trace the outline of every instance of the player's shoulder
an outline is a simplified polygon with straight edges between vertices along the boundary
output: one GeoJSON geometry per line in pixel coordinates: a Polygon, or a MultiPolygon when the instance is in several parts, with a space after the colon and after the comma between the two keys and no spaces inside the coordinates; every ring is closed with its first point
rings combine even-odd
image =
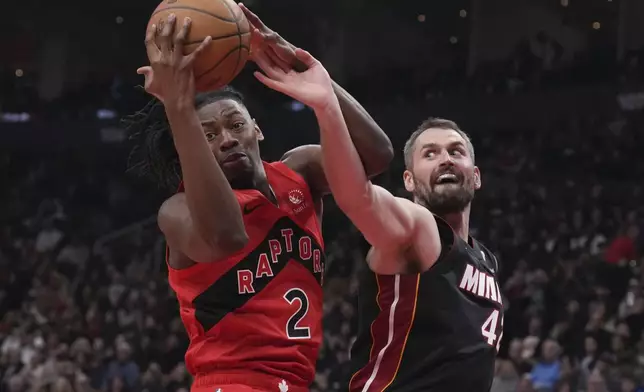
{"type": "Polygon", "coordinates": [[[265,169],[270,170],[273,174],[277,174],[277,176],[273,176],[273,182],[279,178],[286,179],[306,184],[307,181],[305,176],[305,172],[296,165],[292,165],[292,162],[286,161],[281,159],[277,161],[268,162],[264,162],[265,169]]]}
{"type": "Polygon", "coordinates": [[[169,197],[163,202],[159,208],[158,213],[158,218],[164,217],[168,217],[177,214],[178,210],[182,209],[186,204],[186,197],[185,193],[181,192],[180,193],[176,193],[169,197]]]}
{"type": "Polygon", "coordinates": [[[474,242],[475,240],[477,244],[480,249],[489,255],[495,257],[494,253],[485,245],[485,243],[476,238],[473,238],[474,242]]]}
{"type": "Polygon", "coordinates": [[[484,258],[488,260],[492,265],[495,271],[498,271],[500,267],[499,262],[494,252],[493,252],[482,242],[477,239],[474,239],[476,242],[478,246],[483,253],[484,254],[484,258]]]}
{"type": "Polygon", "coordinates": [[[389,190],[378,185],[372,184],[374,191],[378,197],[389,197],[395,203],[403,209],[408,212],[420,217],[433,217],[433,215],[428,209],[423,206],[418,204],[411,200],[407,198],[393,195],[389,190]]]}
{"type": "MultiPolygon", "coordinates": [[[[403,206],[411,211],[416,212],[420,214],[426,214],[431,215],[431,213],[427,209],[420,205],[407,198],[398,196],[394,196],[396,202],[403,206]]],[[[377,186],[378,188],[382,188],[383,187],[377,186]]]]}
{"type": "Polygon", "coordinates": [[[161,205],[157,213],[157,223],[162,232],[166,233],[181,221],[185,219],[185,214],[187,210],[186,194],[182,192],[174,194],[165,200],[161,205]]]}
{"type": "Polygon", "coordinates": [[[312,144],[310,145],[304,145],[296,147],[288,151],[281,157],[280,162],[287,166],[292,170],[303,175],[307,172],[311,161],[321,157],[321,146],[312,144]]]}
{"type": "Polygon", "coordinates": [[[311,190],[314,193],[325,186],[326,182],[322,166],[322,153],[320,145],[302,145],[287,151],[280,160],[278,165],[282,165],[298,175],[311,190]]]}

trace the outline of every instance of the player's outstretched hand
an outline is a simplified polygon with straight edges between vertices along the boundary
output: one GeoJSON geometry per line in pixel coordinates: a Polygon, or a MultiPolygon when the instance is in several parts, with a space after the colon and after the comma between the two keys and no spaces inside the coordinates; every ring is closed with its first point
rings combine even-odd
{"type": "Polygon", "coordinates": [[[326,70],[319,61],[306,51],[296,48],[294,52],[297,59],[306,65],[307,69],[303,72],[298,72],[271,52],[262,49],[256,53],[255,61],[264,73],[257,72],[253,73],[259,81],[271,89],[281,92],[299,101],[315,110],[324,108],[335,99],[331,78],[326,70]]]}
{"type": "Polygon", "coordinates": [[[148,27],[145,40],[146,49],[150,65],[139,68],[136,72],[145,76],[145,90],[159,99],[166,105],[176,105],[183,106],[192,105],[195,94],[195,84],[193,70],[193,64],[195,59],[211,41],[211,37],[207,36],[197,49],[188,55],[183,55],[183,49],[191,24],[191,19],[186,17],[181,28],[175,35],[176,16],[172,13],[165,22],[159,26],[152,24],[148,27]]]}
{"type": "Polygon", "coordinates": [[[265,25],[260,18],[246,7],[242,2],[238,4],[244,13],[251,26],[251,52],[250,59],[256,62],[258,50],[270,50],[274,56],[279,58],[282,62],[287,64],[292,68],[299,72],[305,72],[309,67],[296,56],[295,52],[297,48],[282,37],[277,33],[265,25]]]}

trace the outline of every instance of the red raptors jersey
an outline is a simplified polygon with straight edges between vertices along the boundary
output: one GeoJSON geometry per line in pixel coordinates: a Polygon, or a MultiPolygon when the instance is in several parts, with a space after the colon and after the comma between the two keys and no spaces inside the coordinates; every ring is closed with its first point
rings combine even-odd
{"type": "Polygon", "coordinates": [[[180,270],[169,268],[169,282],[179,299],[180,315],[191,340],[186,355],[186,365],[191,374],[252,372],[283,379],[294,386],[309,386],[313,381],[318,350],[322,340],[321,322],[323,305],[321,284],[324,266],[323,239],[312,196],[304,179],[281,162],[263,163],[267,177],[278,203],[278,207],[256,190],[235,190],[250,241],[244,249],[227,259],[210,263],[198,263],[189,268],[180,270]]]}

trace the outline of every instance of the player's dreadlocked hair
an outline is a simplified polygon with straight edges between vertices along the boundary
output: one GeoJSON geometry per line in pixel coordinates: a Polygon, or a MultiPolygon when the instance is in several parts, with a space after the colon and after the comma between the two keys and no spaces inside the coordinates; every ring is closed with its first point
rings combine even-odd
{"type": "MultiPolygon", "coordinates": [[[[122,122],[130,134],[130,139],[134,145],[128,159],[128,171],[144,177],[148,177],[155,181],[160,187],[176,189],[182,178],[178,155],[175,148],[170,128],[163,105],[156,97],[150,101],[144,108],[137,112],[124,118],[122,122]]],[[[222,89],[210,92],[197,94],[195,98],[195,108],[198,109],[210,103],[225,99],[235,100],[244,106],[243,96],[231,87],[226,87],[222,89]]]]}

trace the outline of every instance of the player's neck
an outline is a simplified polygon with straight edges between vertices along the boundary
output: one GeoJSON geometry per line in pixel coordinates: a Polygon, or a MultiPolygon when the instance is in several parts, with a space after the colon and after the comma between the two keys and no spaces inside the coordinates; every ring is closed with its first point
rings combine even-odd
{"type": "Polygon", "coordinates": [[[276,198],[272,189],[267,179],[265,177],[264,180],[260,182],[257,183],[255,189],[259,191],[261,193],[269,200],[274,203],[276,202],[276,198]]]}
{"type": "Polygon", "coordinates": [[[448,223],[457,234],[460,238],[467,242],[469,235],[469,225],[470,205],[468,205],[462,212],[450,214],[441,217],[448,223]]]}
{"type": "Polygon", "coordinates": [[[233,189],[240,190],[251,190],[249,189],[257,190],[270,200],[275,199],[272,191],[265,171],[263,166],[259,166],[254,169],[253,173],[245,176],[241,176],[230,181],[230,184],[233,189]]]}
{"type": "Polygon", "coordinates": [[[253,179],[253,189],[257,190],[261,193],[269,200],[272,202],[276,202],[274,194],[263,166],[257,167],[256,173],[253,179]]]}

